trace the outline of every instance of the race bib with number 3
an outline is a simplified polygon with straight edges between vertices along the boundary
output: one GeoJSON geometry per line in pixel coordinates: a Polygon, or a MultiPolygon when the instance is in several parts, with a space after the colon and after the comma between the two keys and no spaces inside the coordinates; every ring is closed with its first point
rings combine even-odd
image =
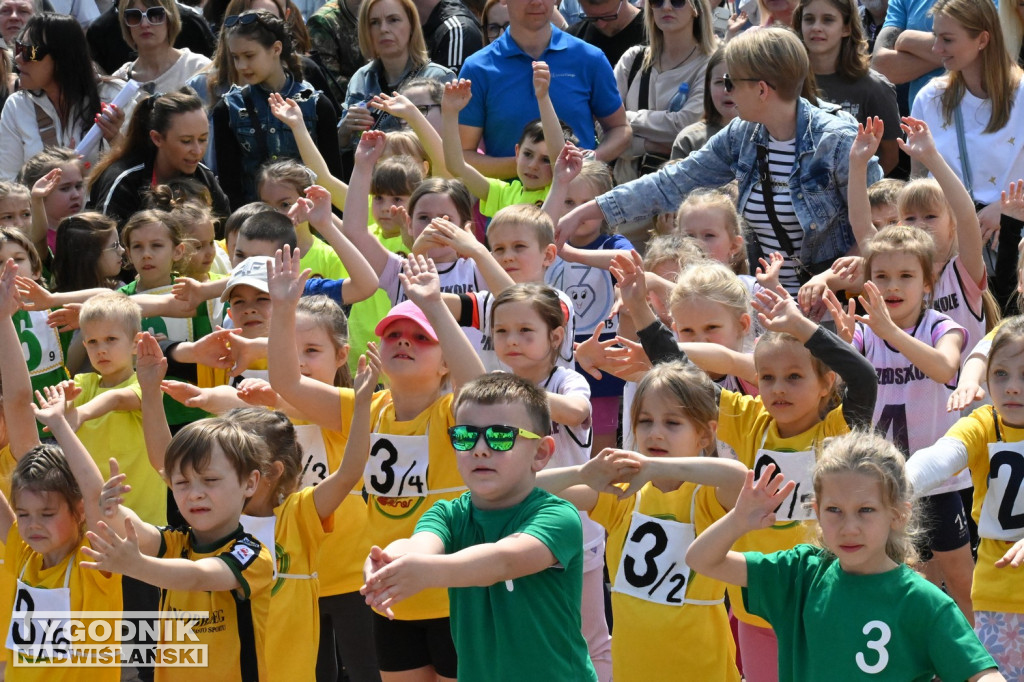
{"type": "Polygon", "coordinates": [[[815,461],[814,451],[788,452],[765,450],[758,450],[755,460],[754,471],[755,480],[759,479],[765,467],[769,464],[776,464],[776,474],[782,473],[786,479],[795,481],[796,485],[792,493],[787,497],[776,511],[777,522],[805,521],[815,519],[814,514],[808,503],[813,499],[813,483],[812,474],[815,461]]]}
{"type": "Polygon", "coordinates": [[[634,513],[626,538],[613,590],[646,601],[664,605],[681,606],[684,602],[686,593],[692,574],[685,561],[686,551],[695,538],[694,524],[676,522],[634,513]]]}
{"type": "Polygon", "coordinates": [[[371,445],[370,452],[364,472],[364,483],[368,492],[376,496],[393,498],[404,497],[425,497],[429,491],[427,487],[427,476],[429,461],[429,437],[425,435],[401,436],[387,434],[373,433],[371,437],[371,445]]]}
{"type": "Polygon", "coordinates": [[[301,474],[299,485],[299,489],[314,486],[325,480],[330,473],[327,456],[326,447],[320,427],[315,425],[295,425],[295,430],[297,439],[301,445],[303,454],[301,474]]]}

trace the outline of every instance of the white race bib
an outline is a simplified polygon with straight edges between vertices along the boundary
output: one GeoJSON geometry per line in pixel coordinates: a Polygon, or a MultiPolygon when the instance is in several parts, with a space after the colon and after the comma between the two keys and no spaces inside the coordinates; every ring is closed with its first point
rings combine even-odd
{"type": "MultiPolygon", "coordinates": [[[[169,341],[195,341],[191,318],[159,317],[147,317],[142,319],[142,331],[148,331],[154,335],[163,334],[169,341]]],[[[173,287],[169,285],[144,291],[137,291],[138,294],[150,294],[159,295],[172,293],[173,287]]]]}
{"type": "Polygon", "coordinates": [[[815,463],[815,455],[812,450],[797,452],[785,452],[762,449],[756,453],[754,468],[755,480],[759,479],[764,468],[773,462],[776,466],[775,474],[782,473],[786,479],[795,481],[797,484],[792,493],[787,497],[776,511],[777,522],[803,521],[813,520],[815,516],[808,504],[813,498],[813,470],[815,463]]]}
{"type": "Polygon", "coordinates": [[[1022,483],[1024,483],[1024,442],[995,442],[989,444],[989,462],[988,489],[982,506],[978,525],[979,535],[985,538],[1013,542],[1024,538],[1024,499],[1021,494],[1022,483]]]}
{"type": "Polygon", "coordinates": [[[303,454],[301,475],[299,483],[299,489],[314,486],[325,480],[330,473],[327,456],[326,447],[320,427],[315,425],[294,425],[297,439],[302,447],[303,454]]]}
{"type": "Polygon", "coordinates": [[[669,606],[680,606],[684,604],[686,592],[693,575],[685,561],[686,551],[695,538],[695,530],[692,523],[683,523],[661,519],[634,512],[632,516],[615,580],[612,590],[646,601],[669,606]]]}
{"type": "Polygon", "coordinates": [[[372,432],[370,452],[364,472],[364,485],[370,494],[381,497],[423,497],[428,494],[427,475],[429,460],[429,437],[424,435],[399,436],[372,432]]]}
{"type": "Polygon", "coordinates": [[[16,585],[16,594],[6,640],[6,648],[30,658],[38,658],[41,654],[52,659],[55,652],[68,652],[71,646],[66,629],[70,618],[71,602],[69,585],[70,573],[75,557],[70,558],[63,587],[51,589],[32,587],[21,581],[26,569],[23,568],[16,585]],[[49,616],[34,616],[43,611],[49,616]],[[54,614],[68,614],[64,617],[54,616],[54,614]]]}
{"type": "Polygon", "coordinates": [[[31,375],[43,374],[62,366],[64,362],[63,350],[58,332],[47,325],[48,317],[48,311],[20,311],[12,317],[16,331],[22,346],[24,357],[31,375]]]}

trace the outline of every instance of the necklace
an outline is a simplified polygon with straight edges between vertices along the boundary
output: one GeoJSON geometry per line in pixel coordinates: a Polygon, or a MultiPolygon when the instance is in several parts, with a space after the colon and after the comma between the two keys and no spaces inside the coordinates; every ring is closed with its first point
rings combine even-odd
{"type": "MultiPolygon", "coordinates": [[[[695,45],[687,55],[687,56],[673,66],[667,69],[662,68],[661,71],[664,72],[674,70],[678,68],[687,62],[693,55],[699,45],[695,45]]],[[[663,57],[658,60],[662,61],[663,57]]]]}

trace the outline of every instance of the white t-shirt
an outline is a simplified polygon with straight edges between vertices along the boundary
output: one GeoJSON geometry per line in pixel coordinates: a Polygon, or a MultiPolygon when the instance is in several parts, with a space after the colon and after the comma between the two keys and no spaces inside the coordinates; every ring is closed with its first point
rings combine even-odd
{"type": "MultiPolygon", "coordinates": [[[[991,100],[978,98],[966,91],[959,106],[964,124],[965,141],[971,169],[974,201],[986,204],[1000,201],[1002,192],[1011,182],[1024,177],[1024,87],[1018,86],[1016,92],[1012,93],[1013,103],[1008,123],[1001,129],[992,133],[982,133],[988,124],[991,111],[991,100]]],[[[935,78],[921,89],[913,103],[912,116],[927,122],[939,152],[962,181],[963,177],[955,119],[945,123],[942,111],[941,97],[946,87],[946,78],[935,78]]]]}

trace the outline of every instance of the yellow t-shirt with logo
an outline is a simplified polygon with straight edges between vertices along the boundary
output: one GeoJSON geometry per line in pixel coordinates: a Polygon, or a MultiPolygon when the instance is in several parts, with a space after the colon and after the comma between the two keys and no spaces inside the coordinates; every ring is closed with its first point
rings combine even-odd
{"type": "MultiPolygon", "coordinates": [[[[758,397],[746,396],[724,389],[720,396],[718,439],[732,447],[741,463],[752,469],[763,439],[765,449],[787,452],[807,451],[823,444],[824,438],[849,433],[849,428],[844,418],[841,406],[830,411],[823,420],[807,431],[789,438],[781,437],[774,419],[758,397]]],[[[799,544],[813,542],[815,532],[814,523],[790,521],[745,534],[732,549],[739,552],[754,551],[768,553],[792,548],[799,544]]],[[[729,586],[730,602],[734,614],[739,620],[764,628],[770,627],[767,622],[748,613],[744,607],[740,587],[729,586]]]]}
{"type": "MultiPolygon", "coordinates": [[[[109,478],[109,458],[114,457],[117,461],[121,472],[126,474],[132,490],[124,496],[124,504],[132,509],[143,521],[155,525],[166,524],[166,503],[167,485],[149,461],[142,425],[142,409],[131,411],[114,411],[95,419],[84,422],[77,431],[77,436],[93,458],[104,480],[109,478]]],[[[125,381],[115,387],[105,388],[100,386],[101,376],[94,372],[75,375],[74,382],[83,391],[74,401],[75,406],[80,406],[110,390],[129,388],[141,398],[141,391],[135,372],[125,381]]]]}
{"type": "MultiPolygon", "coordinates": [[[[740,678],[735,663],[735,646],[724,604],[709,605],[685,604],[674,606],[650,602],[614,590],[611,596],[615,627],[612,643],[613,677],[619,682],[674,679],[683,671],[688,679],[738,682],[740,678]]],[[[609,574],[614,585],[634,510],[647,516],[683,523],[693,523],[697,535],[726,513],[716,498],[715,488],[686,483],[676,490],[664,492],[648,482],[636,496],[621,500],[612,494],[602,493],[589,517],[607,529],[606,556],[609,574]],[[691,519],[691,505],[694,501],[694,518],[691,519]]],[[[719,581],[691,572],[686,577],[685,596],[686,600],[719,601],[724,598],[726,585],[719,581]]],[[[642,573],[652,567],[636,567],[642,573]]]]}
{"type": "MultiPolygon", "coordinates": [[[[1013,546],[1013,542],[981,537],[972,588],[972,600],[975,610],[1016,613],[1024,613],[1024,567],[1016,568],[1010,567],[996,568],[994,564],[1013,546]]],[[[978,522],[989,487],[990,466],[989,455],[989,444],[997,441],[993,407],[983,406],[957,421],[947,432],[945,437],[955,438],[966,444],[968,455],[968,465],[974,487],[972,517],[978,522]]],[[[1000,417],[999,424],[999,434],[1005,442],[1016,443],[1024,440],[1024,429],[1007,426],[1000,417]]],[[[1004,467],[1000,473],[1004,476],[1010,476],[1009,467],[1004,467]]]]}
{"type": "MultiPolygon", "coordinates": [[[[374,494],[368,484],[367,521],[365,547],[376,545],[383,547],[396,539],[412,537],[416,523],[425,511],[440,499],[453,499],[467,490],[457,468],[455,452],[448,437],[448,427],[455,425],[452,410],[453,394],[445,394],[412,420],[400,421],[396,420],[390,390],[375,393],[371,407],[371,423],[377,426],[373,430],[378,433],[399,436],[427,436],[429,445],[429,459],[425,486],[427,491],[450,490],[442,493],[429,492],[425,497],[405,497],[385,498],[374,494]]],[[[392,607],[397,620],[419,620],[449,617],[449,607],[447,590],[430,588],[392,607]]],[[[354,398],[351,389],[340,389],[342,393],[343,423],[350,423],[354,398]]]]}
{"type": "Polygon", "coordinates": [[[320,594],[319,579],[283,578],[281,574],[311,576],[316,573],[320,564],[321,550],[333,524],[333,518],[321,523],[312,494],[315,488],[309,487],[288,496],[282,504],[273,510],[276,521],[274,530],[276,563],[278,576],[271,588],[270,608],[265,637],[266,666],[270,680],[314,680],[319,644],[320,625],[318,601],[320,594]]]}
{"type": "Polygon", "coordinates": [[[220,682],[247,682],[254,679],[270,679],[267,668],[267,656],[287,656],[287,652],[268,652],[265,639],[270,609],[274,564],[272,551],[244,532],[240,524],[236,531],[224,539],[204,546],[196,544],[190,530],[161,528],[161,546],[157,556],[163,558],[180,558],[196,561],[203,558],[215,557],[225,562],[239,581],[241,588],[231,591],[199,591],[165,590],[161,592],[160,611],[209,612],[209,617],[191,629],[200,640],[196,643],[207,645],[208,667],[204,669],[181,667],[156,667],[155,678],[158,682],[194,682],[198,679],[220,682]]]}
{"type": "MultiPolygon", "coordinates": [[[[14,582],[25,569],[21,580],[30,587],[52,589],[63,588],[69,562],[72,562],[68,585],[70,590],[70,608],[72,612],[122,611],[121,575],[106,575],[102,572],[81,567],[81,561],[91,561],[80,548],[51,568],[42,568],[43,556],[30,548],[19,535],[17,521],[11,527],[6,539],[4,557],[4,573],[14,582]]],[[[8,666],[6,674],[8,680],[50,682],[76,681],[85,679],[101,682],[115,682],[120,679],[120,667],[61,667],[49,665],[31,666],[15,665],[12,659],[13,651],[5,649],[8,666]]],[[[16,597],[13,593],[5,600],[7,609],[4,621],[7,628],[11,627],[11,614],[16,597]]],[[[110,640],[90,641],[87,636],[83,644],[109,644],[110,640]]],[[[5,628],[2,639],[6,643],[8,633],[5,628]]],[[[13,582],[8,584],[14,589],[13,582]]]]}

